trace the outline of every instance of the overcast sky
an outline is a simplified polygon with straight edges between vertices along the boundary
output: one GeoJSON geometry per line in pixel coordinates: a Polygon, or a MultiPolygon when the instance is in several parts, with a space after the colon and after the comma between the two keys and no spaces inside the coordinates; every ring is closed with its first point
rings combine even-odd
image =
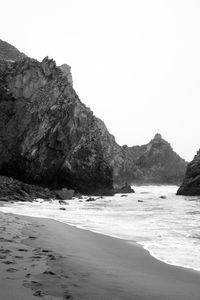
{"type": "Polygon", "coordinates": [[[14,45],[21,51],[41,61],[46,55],[55,59],[58,65],[65,63],[71,65],[74,84],[76,90],[82,101],[94,111],[95,115],[103,119],[111,133],[115,135],[116,141],[120,144],[134,145],[147,143],[158,132],[169,142],[177,153],[187,160],[191,160],[200,146],[199,126],[200,109],[200,0],[72,0],[2,0],[0,24],[1,32],[0,38],[14,45]]]}

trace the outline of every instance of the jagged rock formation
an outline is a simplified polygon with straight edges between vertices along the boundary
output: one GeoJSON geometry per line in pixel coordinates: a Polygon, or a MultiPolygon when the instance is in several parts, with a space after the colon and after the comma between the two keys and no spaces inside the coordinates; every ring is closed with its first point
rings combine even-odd
{"type": "Polygon", "coordinates": [[[6,201],[4,202],[11,201],[32,201],[36,199],[37,198],[47,199],[54,198],[60,198],[59,195],[59,191],[58,193],[51,191],[47,188],[43,188],[39,186],[31,185],[21,182],[12,178],[7,177],[3,176],[0,176],[0,201],[6,201]]]}
{"type": "Polygon", "coordinates": [[[102,136],[101,141],[105,158],[113,168],[113,178],[115,186],[122,186],[127,183],[132,184],[180,184],[184,176],[187,164],[186,161],[176,154],[169,143],[163,139],[160,134],[156,134],[154,138],[146,145],[129,147],[125,146],[120,147],[116,142],[114,137],[108,131],[104,123],[98,119],[98,125],[102,136]]]}
{"type": "Polygon", "coordinates": [[[73,81],[71,71],[71,67],[69,65],[65,64],[64,64],[59,67],[63,73],[63,74],[67,76],[67,79],[70,84],[73,85],[73,81]]]}
{"type": "Polygon", "coordinates": [[[104,123],[93,115],[92,111],[81,102],[72,86],[71,68],[67,65],[57,67],[54,61],[46,58],[41,63],[24,55],[14,47],[0,40],[0,174],[18,179],[24,182],[54,188],[67,188],[84,193],[101,193],[105,191],[112,191],[113,180],[117,188],[133,183],[176,183],[181,181],[185,172],[186,162],[179,157],[172,149],[170,145],[158,135],[147,145],[129,147],[125,146],[121,147],[116,142],[114,137],[108,131],[104,123]]]}
{"type": "Polygon", "coordinates": [[[4,41],[0,40],[0,60],[5,60],[16,61],[24,58],[27,56],[23,53],[22,53],[16,48],[8,43],[4,41]]]}
{"type": "Polygon", "coordinates": [[[184,176],[187,164],[186,161],[174,152],[170,144],[162,138],[160,134],[156,134],[154,138],[146,145],[130,147],[128,150],[130,157],[134,160],[137,167],[138,168],[137,177],[133,178],[134,182],[155,183],[162,184],[160,183],[171,184],[179,184],[184,176]]]}
{"type": "Polygon", "coordinates": [[[90,192],[96,192],[108,189],[112,189],[112,174],[110,166],[104,159],[100,133],[96,120],[91,110],[86,107],[79,99],[67,77],[56,65],[54,61],[46,58],[40,63],[33,59],[25,58],[16,62],[4,61],[0,61],[0,174],[16,178],[24,182],[46,186],[50,186],[54,188],[66,187],[74,189],[83,193],[90,192]]]}
{"type": "Polygon", "coordinates": [[[177,193],[179,195],[189,195],[193,196],[200,195],[200,150],[199,150],[192,161],[188,164],[186,172],[185,177],[182,184],[178,190],[177,193]]]}

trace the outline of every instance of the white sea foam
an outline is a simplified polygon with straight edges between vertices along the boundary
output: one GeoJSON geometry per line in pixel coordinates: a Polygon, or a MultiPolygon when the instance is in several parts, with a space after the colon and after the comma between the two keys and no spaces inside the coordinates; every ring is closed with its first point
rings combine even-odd
{"type": "Polygon", "coordinates": [[[175,196],[178,186],[141,186],[135,188],[136,194],[130,194],[126,197],[121,197],[121,195],[116,195],[113,197],[105,197],[94,202],[86,202],[85,199],[79,201],[78,199],[67,201],[66,210],[58,210],[62,206],[56,201],[44,201],[41,199],[31,203],[20,202],[12,204],[7,204],[3,207],[0,207],[0,210],[7,213],[12,213],[36,217],[40,217],[51,218],[77,227],[112,236],[130,241],[135,241],[149,251],[152,256],[166,263],[194,269],[200,271],[200,197],[191,197],[175,196]]]}

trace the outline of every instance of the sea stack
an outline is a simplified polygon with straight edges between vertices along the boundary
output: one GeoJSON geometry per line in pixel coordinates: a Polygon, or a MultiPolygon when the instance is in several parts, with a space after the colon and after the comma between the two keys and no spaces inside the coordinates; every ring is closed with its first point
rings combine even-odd
{"type": "Polygon", "coordinates": [[[189,163],[186,172],[185,177],[182,184],[178,190],[177,193],[179,195],[189,195],[193,196],[200,195],[200,150],[199,150],[192,161],[189,163]]]}

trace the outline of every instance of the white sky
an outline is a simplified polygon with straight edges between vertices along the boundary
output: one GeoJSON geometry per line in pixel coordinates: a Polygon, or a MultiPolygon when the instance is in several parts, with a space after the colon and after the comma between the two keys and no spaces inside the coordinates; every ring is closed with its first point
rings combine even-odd
{"type": "Polygon", "coordinates": [[[94,111],[95,115],[103,119],[111,133],[115,135],[118,144],[134,145],[147,143],[158,132],[170,142],[176,152],[187,160],[191,160],[196,152],[200,147],[199,127],[200,87],[200,0],[188,0],[56,0],[2,0],[0,24],[1,32],[0,38],[10,43],[26,54],[39,60],[47,56],[55,59],[58,65],[68,63],[72,68],[74,86],[81,100],[94,111]]]}

